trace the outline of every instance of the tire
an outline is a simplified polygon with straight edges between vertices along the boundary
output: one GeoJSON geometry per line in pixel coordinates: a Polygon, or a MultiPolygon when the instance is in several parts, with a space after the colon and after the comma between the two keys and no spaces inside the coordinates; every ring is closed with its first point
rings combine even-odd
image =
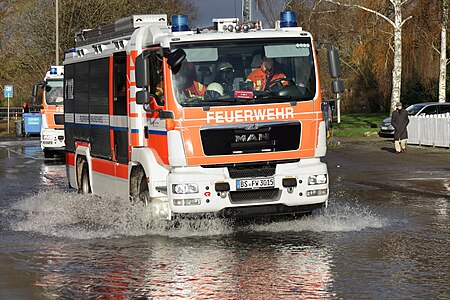
{"type": "Polygon", "coordinates": [[[145,175],[143,175],[140,181],[138,193],[138,200],[146,205],[148,205],[150,200],[148,184],[145,175]]]}
{"type": "Polygon", "coordinates": [[[91,193],[90,183],[89,178],[89,174],[88,170],[87,163],[84,162],[83,165],[80,179],[80,183],[78,187],[78,192],[81,194],[87,194],[91,193]]]}

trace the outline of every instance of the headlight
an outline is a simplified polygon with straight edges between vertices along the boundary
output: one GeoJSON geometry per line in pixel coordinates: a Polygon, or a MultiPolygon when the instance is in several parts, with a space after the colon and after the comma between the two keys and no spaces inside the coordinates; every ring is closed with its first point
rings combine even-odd
{"type": "Polygon", "coordinates": [[[309,190],[306,192],[306,196],[308,197],[321,196],[327,195],[327,193],[328,189],[318,189],[316,190],[309,190]]]}
{"type": "Polygon", "coordinates": [[[308,181],[308,185],[312,185],[325,184],[327,183],[327,175],[325,174],[321,174],[319,175],[315,175],[309,176],[308,181]]]}
{"type": "Polygon", "coordinates": [[[191,194],[198,193],[198,186],[199,185],[190,183],[191,184],[173,184],[172,187],[172,192],[175,194],[191,194]]]}

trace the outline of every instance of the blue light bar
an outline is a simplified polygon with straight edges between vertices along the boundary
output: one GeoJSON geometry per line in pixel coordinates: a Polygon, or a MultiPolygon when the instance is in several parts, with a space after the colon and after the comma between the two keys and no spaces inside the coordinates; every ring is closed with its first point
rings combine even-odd
{"type": "Polygon", "coordinates": [[[188,22],[188,16],[186,15],[175,15],[173,16],[172,17],[172,32],[178,32],[185,31],[189,31],[188,22]]]}
{"type": "Polygon", "coordinates": [[[295,12],[291,11],[285,11],[280,13],[280,26],[281,28],[286,27],[297,27],[296,16],[295,12]]]}
{"type": "Polygon", "coordinates": [[[50,67],[50,74],[52,75],[56,75],[57,73],[57,68],[55,67],[50,67]]]}

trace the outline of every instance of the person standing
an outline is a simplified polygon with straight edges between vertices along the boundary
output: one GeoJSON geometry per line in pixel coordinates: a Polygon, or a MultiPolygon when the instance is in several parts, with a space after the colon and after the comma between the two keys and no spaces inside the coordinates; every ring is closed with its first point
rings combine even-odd
{"type": "Polygon", "coordinates": [[[395,130],[394,133],[394,137],[395,149],[397,154],[406,152],[406,144],[408,136],[407,130],[407,126],[409,122],[408,113],[407,111],[403,109],[402,103],[398,102],[396,105],[396,110],[393,111],[391,119],[391,123],[395,130]]]}
{"type": "Polygon", "coordinates": [[[24,102],[23,104],[22,111],[24,113],[29,113],[29,107],[27,103],[28,102],[24,102]]]}

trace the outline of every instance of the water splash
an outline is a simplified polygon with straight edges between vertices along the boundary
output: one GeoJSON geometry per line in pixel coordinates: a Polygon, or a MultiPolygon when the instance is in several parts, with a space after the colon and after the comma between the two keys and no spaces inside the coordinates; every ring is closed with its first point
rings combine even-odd
{"type": "Polygon", "coordinates": [[[34,232],[49,236],[65,237],[77,239],[113,238],[123,236],[161,235],[178,237],[226,234],[232,231],[226,221],[216,218],[204,218],[196,220],[185,220],[175,223],[155,218],[150,209],[142,204],[133,204],[129,200],[114,196],[107,196],[99,197],[92,195],[82,195],[75,193],[54,189],[42,192],[22,200],[13,205],[11,214],[17,217],[11,221],[11,230],[18,231],[34,232]]]}
{"type": "Polygon", "coordinates": [[[236,231],[297,232],[305,231],[322,232],[339,232],[358,231],[370,228],[379,228],[389,225],[388,221],[372,213],[368,208],[355,204],[335,203],[326,209],[303,218],[259,224],[247,224],[243,226],[235,226],[231,220],[212,217],[207,217],[171,222],[155,218],[150,208],[140,204],[133,204],[129,200],[113,196],[98,197],[93,195],[82,195],[72,192],[67,192],[56,189],[51,189],[21,200],[12,206],[8,212],[3,211],[2,215],[10,219],[11,230],[37,233],[49,236],[64,237],[77,239],[115,238],[125,236],[159,235],[173,237],[209,236],[231,234],[236,231]]]}
{"type": "Polygon", "coordinates": [[[320,210],[309,216],[306,216],[300,219],[279,222],[267,224],[252,225],[252,229],[256,231],[285,232],[285,231],[298,232],[304,231],[321,232],[346,232],[359,231],[372,228],[380,228],[389,226],[390,222],[388,219],[375,215],[371,210],[357,203],[350,204],[338,201],[331,204],[328,208],[320,210]]]}

